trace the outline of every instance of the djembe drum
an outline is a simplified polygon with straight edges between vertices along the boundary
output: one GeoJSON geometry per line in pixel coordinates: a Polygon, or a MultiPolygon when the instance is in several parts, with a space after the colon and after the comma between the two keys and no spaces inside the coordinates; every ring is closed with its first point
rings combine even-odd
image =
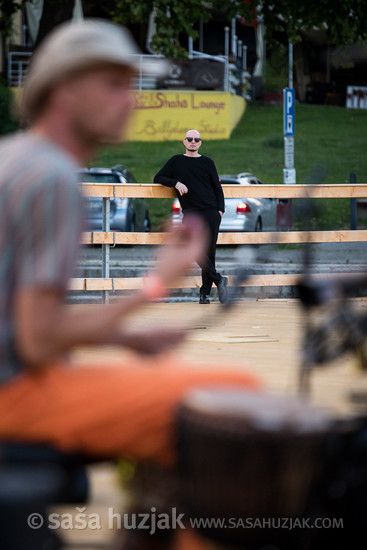
{"type": "Polygon", "coordinates": [[[198,530],[210,539],[248,550],[269,549],[300,549],[314,547],[314,530],[302,525],[305,518],[312,523],[312,515],[324,515],[328,507],[328,484],[325,480],[325,454],[335,429],[335,422],[330,415],[299,398],[257,394],[239,390],[198,390],[191,392],[181,404],[177,417],[178,446],[183,505],[188,518],[212,518],[212,524],[197,526],[198,530]],[[214,524],[213,519],[224,522],[222,526],[214,524]],[[315,498],[320,491],[324,493],[315,498]]]}

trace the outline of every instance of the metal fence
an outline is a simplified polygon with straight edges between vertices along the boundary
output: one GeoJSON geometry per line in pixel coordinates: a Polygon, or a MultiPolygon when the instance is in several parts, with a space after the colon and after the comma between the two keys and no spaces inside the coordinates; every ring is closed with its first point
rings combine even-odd
{"type": "MultiPolygon", "coordinates": [[[[32,52],[22,51],[12,51],[8,53],[8,78],[9,86],[14,87],[22,87],[32,54],[32,52]]],[[[154,62],[163,58],[165,56],[151,55],[140,55],[132,56],[133,57],[137,57],[138,73],[137,77],[133,79],[133,88],[138,90],[147,89],[155,89],[156,85],[156,78],[151,74],[149,74],[149,68],[154,62]]]]}
{"type": "MultiPolygon", "coordinates": [[[[130,57],[136,58],[137,66],[137,74],[132,81],[132,88],[139,90],[153,90],[157,88],[157,79],[151,70],[152,66],[163,59],[165,59],[163,55],[141,54],[135,54],[130,57]]],[[[22,87],[32,53],[27,51],[12,51],[8,53],[8,78],[9,86],[14,87],[22,87]]],[[[195,58],[210,59],[218,62],[225,63],[225,73],[226,77],[224,83],[224,90],[228,91],[229,87],[228,74],[228,57],[213,56],[193,51],[191,56],[195,58]]]]}
{"type": "Polygon", "coordinates": [[[32,52],[18,51],[20,52],[9,52],[8,55],[8,75],[7,75],[9,86],[14,87],[22,87],[29,63],[32,52]]]}

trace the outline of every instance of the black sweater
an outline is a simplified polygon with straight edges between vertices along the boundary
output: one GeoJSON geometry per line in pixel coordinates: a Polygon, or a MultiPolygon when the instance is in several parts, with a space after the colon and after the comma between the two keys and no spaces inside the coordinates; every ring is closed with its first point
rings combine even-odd
{"type": "Polygon", "coordinates": [[[181,196],[177,193],[181,206],[183,212],[195,211],[209,209],[214,209],[224,212],[224,197],[222,189],[214,162],[209,158],[202,155],[198,157],[191,157],[182,154],[171,157],[158,173],[154,176],[154,183],[162,184],[168,187],[173,187],[179,182],[185,184],[189,192],[181,196]]]}

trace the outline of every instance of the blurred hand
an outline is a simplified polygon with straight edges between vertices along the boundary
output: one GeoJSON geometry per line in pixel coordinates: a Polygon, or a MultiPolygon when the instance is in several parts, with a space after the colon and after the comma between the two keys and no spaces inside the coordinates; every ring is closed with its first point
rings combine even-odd
{"type": "Polygon", "coordinates": [[[221,211],[219,211],[219,213],[222,219],[223,215],[223,212],[221,211]]]}
{"type": "Polygon", "coordinates": [[[177,182],[175,186],[175,187],[178,191],[181,197],[184,194],[188,193],[188,188],[183,183],[179,182],[177,182]]]}
{"type": "Polygon", "coordinates": [[[144,355],[154,355],[168,351],[174,348],[183,341],[186,335],[187,331],[183,329],[158,328],[150,330],[133,333],[124,334],[122,343],[124,345],[132,350],[144,355]]]}
{"type": "Polygon", "coordinates": [[[185,215],[185,220],[183,224],[172,228],[168,233],[166,242],[159,250],[154,274],[158,276],[167,287],[175,282],[181,277],[188,273],[195,261],[199,261],[204,259],[208,241],[208,231],[204,223],[198,216],[192,215],[185,215]]]}

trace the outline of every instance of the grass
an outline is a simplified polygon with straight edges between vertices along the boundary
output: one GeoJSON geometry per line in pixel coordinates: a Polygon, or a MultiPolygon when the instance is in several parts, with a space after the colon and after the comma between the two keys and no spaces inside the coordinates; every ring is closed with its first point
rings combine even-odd
{"type": "MultiPolygon", "coordinates": [[[[357,182],[367,182],[367,111],[359,110],[348,110],[342,107],[296,104],[295,164],[298,184],[309,182],[311,171],[318,166],[326,167],[327,173],[324,183],[349,183],[349,173],[356,173],[357,182]]],[[[219,140],[203,142],[202,153],[213,158],[219,173],[235,173],[245,171],[253,172],[265,183],[283,183],[283,115],[281,106],[262,106],[249,104],[242,119],[229,140],[219,140]]],[[[181,143],[165,141],[148,143],[138,142],[107,146],[101,151],[94,164],[100,166],[111,166],[118,163],[123,163],[132,171],[139,182],[151,183],[155,174],[171,155],[184,151],[181,143]]],[[[318,210],[314,225],[320,229],[334,229],[349,228],[349,199],[344,199],[317,200],[318,210]]],[[[154,229],[159,228],[164,220],[170,213],[171,199],[150,199],[149,204],[154,229]]],[[[366,224],[366,220],[360,220],[362,227],[366,224]]]]}

